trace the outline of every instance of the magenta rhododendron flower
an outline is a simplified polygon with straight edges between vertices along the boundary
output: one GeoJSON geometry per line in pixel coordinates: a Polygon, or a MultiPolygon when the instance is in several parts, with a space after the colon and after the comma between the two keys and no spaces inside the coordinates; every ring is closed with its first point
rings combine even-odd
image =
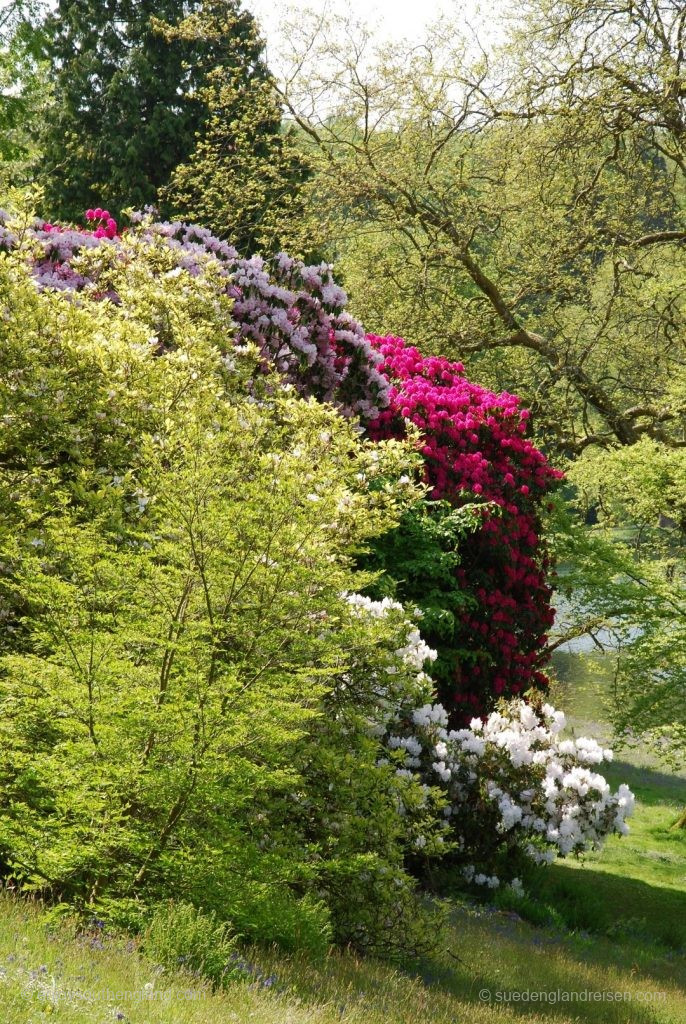
{"type": "Polygon", "coordinates": [[[421,430],[426,479],[433,499],[443,499],[457,505],[477,500],[484,504],[483,525],[464,547],[456,577],[460,587],[474,599],[475,607],[463,613],[460,645],[469,656],[457,665],[451,691],[439,694],[455,723],[491,706],[494,698],[548,685],[540,664],[547,631],[554,621],[550,588],[545,580],[550,561],[541,539],[540,502],[562,476],[526,436],[529,415],[515,395],[494,393],[467,380],[462,364],[439,357],[425,357],[401,338],[369,336],[384,360],[380,367],[391,383],[390,404],[368,428],[373,437],[402,437],[408,420],[421,430]]]}

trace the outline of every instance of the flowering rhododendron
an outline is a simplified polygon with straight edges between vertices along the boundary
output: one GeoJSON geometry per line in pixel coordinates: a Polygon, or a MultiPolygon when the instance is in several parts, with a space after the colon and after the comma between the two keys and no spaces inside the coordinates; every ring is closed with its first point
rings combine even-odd
{"type": "MultiPolygon", "coordinates": [[[[425,643],[415,623],[405,620],[406,642],[390,654],[385,678],[374,678],[375,707],[367,726],[384,748],[379,764],[392,767],[399,786],[398,797],[402,810],[403,793],[415,794],[419,783],[425,798],[407,803],[408,831],[414,850],[440,855],[445,849],[459,864],[467,882],[496,889],[503,879],[495,872],[503,862],[515,866],[511,853],[516,848],[520,863],[550,863],[554,858],[598,848],[610,834],[627,834],[626,818],[633,812],[634,796],[624,783],[614,792],[595,766],[612,759],[612,752],[591,738],[562,738],[566,716],[545,702],[538,710],[520,699],[502,705],[484,720],[475,717],[467,728],[450,730],[447,711],[434,698],[434,683],[423,667],[436,659],[436,652],[425,643]],[[429,806],[439,807],[442,817],[439,830],[430,828],[419,834],[411,818],[429,806]],[[436,801],[436,787],[443,797],[436,801]]],[[[379,617],[402,613],[402,604],[387,600],[375,602],[353,595],[347,598],[361,614],[379,617]]]]}
{"type": "MultiPolygon", "coordinates": [[[[236,343],[255,342],[265,358],[265,367],[275,367],[300,393],[336,405],[344,415],[373,419],[388,402],[388,382],[378,369],[381,358],[367,338],[361,325],[345,310],[347,294],[334,282],[330,265],[309,266],[282,253],[269,262],[256,255],[248,259],[239,257],[235,249],[203,227],[176,222],[156,222],[149,213],[133,214],[135,236],[153,246],[161,240],[176,257],[178,269],[196,277],[211,263],[226,282],[226,291],[234,300],[233,315],[237,326],[236,343]]],[[[39,244],[32,263],[36,280],[40,287],[80,291],[90,289],[93,296],[119,302],[118,296],[107,286],[99,288],[101,270],[96,261],[86,268],[78,257],[103,244],[121,248],[122,241],[108,212],[100,207],[86,211],[86,219],[95,225],[94,229],[60,227],[38,220],[28,234],[39,244]]],[[[0,210],[0,248],[13,249],[20,241],[8,225],[9,216],[0,210]]]]}
{"type": "Polygon", "coordinates": [[[408,420],[421,430],[426,480],[434,497],[458,505],[467,501],[483,501],[483,524],[461,551],[462,563],[455,571],[457,584],[472,598],[472,606],[462,614],[459,642],[462,649],[451,679],[439,681],[439,694],[454,723],[462,723],[493,704],[494,699],[544,686],[547,680],[539,667],[547,631],[555,618],[545,574],[549,564],[540,536],[539,503],[562,476],[526,436],[528,415],[517,397],[506,393],[496,394],[467,380],[462,365],[439,357],[424,357],[400,338],[369,336],[384,359],[381,368],[391,382],[389,405],[368,428],[375,438],[403,437],[408,420]]]}
{"type": "Polygon", "coordinates": [[[86,277],[72,266],[71,262],[78,253],[99,247],[103,242],[114,243],[119,236],[116,221],[108,217],[104,222],[101,211],[87,211],[87,219],[94,224],[94,228],[68,227],[38,219],[27,232],[15,232],[11,226],[11,218],[6,211],[0,209],[0,250],[10,250],[18,246],[23,233],[25,245],[29,240],[35,243],[32,251],[34,276],[41,287],[59,290],[80,290],[90,283],[86,277]]]}
{"type": "MultiPolygon", "coordinates": [[[[225,293],[232,297],[237,343],[253,342],[262,354],[265,369],[274,368],[301,394],[334,404],[345,416],[357,416],[373,439],[405,435],[408,422],[414,424],[422,437],[425,474],[433,498],[446,500],[455,506],[474,501],[482,505],[481,525],[460,548],[461,564],[455,568],[455,590],[467,595],[450,645],[430,634],[428,640],[449,656],[449,670],[438,675],[439,695],[453,724],[465,724],[473,715],[487,711],[497,699],[547,685],[541,662],[547,631],[554,618],[546,575],[549,563],[541,538],[540,505],[560,477],[526,436],[528,414],[514,395],[493,393],[468,381],[461,365],[440,357],[426,357],[399,338],[366,336],[361,325],[346,311],[347,294],[334,282],[330,265],[307,266],[283,253],[268,261],[258,256],[242,259],[231,245],[200,226],[154,221],[151,210],[134,215],[131,236],[139,245],[164,246],[175,262],[174,273],[196,276],[211,268],[225,293]]],[[[85,212],[92,229],[59,227],[39,220],[30,233],[34,238],[33,271],[39,287],[78,291],[118,303],[120,298],[106,280],[95,250],[105,245],[125,257],[125,244],[107,210],[99,207],[85,212]]],[[[11,248],[19,243],[0,212],[0,247],[11,248]]]]}
{"type": "MultiPolygon", "coordinates": [[[[9,471],[21,500],[9,489],[8,560],[31,567],[7,612],[16,618],[54,592],[70,616],[57,648],[45,649],[39,612],[35,618],[36,652],[4,659],[18,705],[38,669],[50,704],[87,702],[70,632],[85,650],[102,641],[113,659],[105,665],[97,720],[121,725],[117,740],[99,747],[120,780],[122,742],[146,752],[126,760],[166,787],[173,808],[189,750],[203,763],[198,799],[179,822],[178,847],[195,853],[187,875],[168,874],[170,887],[182,876],[201,895],[227,854],[227,875],[263,886],[252,865],[315,898],[343,942],[387,950],[395,931],[405,948],[417,908],[410,869],[430,858],[449,858],[468,881],[491,890],[508,881],[517,889],[519,867],[596,847],[612,832],[622,833],[634,799],[626,786],[613,793],[596,767],[609,753],[592,740],[563,738],[564,717],[547,704],[495,701],[539,682],[537,661],[550,613],[537,509],[557,477],[526,436],[526,415],[513,396],[492,394],[467,381],[459,364],[423,356],[398,339],[366,338],[326,265],[308,267],[287,257],[245,260],[203,229],[142,216],[121,236],[105,208],[87,211],[88,230],[38,222],[24,231],[0,215],[0,247],[14,251],[1,265],[8,291],[4,357],[10,450],[26,451],[27,463],[9,471]],[[399,600],[400,587],[382,600],[350,592],[378,578],[354,559],[389,534],[405,546],[404,517],[417,511],[419,597],[399,600]],[[158,700],[155,635],[178,653],[173,671],[206,687],[197,711],[230,730],[205,761],[204,734],[193,727],[185,688],[164,684],[164,707],[158,700]],[[454,616],[462,633],[451,676],[436,683],[426,668],[440,661],[422,568],[429,564],[444,585],[434,603],[454,616]],[[95,563],[109,612],[95,627],[88,611],[95,563]],[[406,443],[378,441],[405,435],[419,441],[423,459],[406,443]],[[248,756],[237,765],[234,750],[256,749],[255,774],[248,756]],[[281,393],[279,373],[287,387],[311,398],[306,403],[281,393]],[[433,506],[415,479],[424,466],[433,506]],[[178,630],[177,595],[183,591],[184,627],[178,630]],[[126,728],[126,706],[136,710],[134,728],[126,728]],[[214,658],[220,632],[227,662],[214,658]],[[153,708],[151,732],[139,708],[153,708]],[[245,778],[256,783],[245,805],[245,778]],[[360,423],[348,423],[323,401],[360,423]],[[236,711],[235,692],[249,701],[236,711]]],[[[29,857],[42,886],[44,856],[57,863],[44,818],[55,766],[72,750],[74,826],[58,851],[69,891],[89,893],[104,875],[102,850],[113,893],[128,870],[127,885],[153,886],[150,855],[134,866],[149,837],[151,806],[165,836],[159,784],[139,817],[126,815],[126,837],[111,814],[110,842],[84,793],[102,791],[101,763],[80,755],[96,739],[67,714],[17,828],[4,822],[21,864],[29,857]]],[[[12,741],[25,751],[25,719],[18,718],[12,741]]],[[[171,847],[152,846],[161,875],[171,847]]],[[[123,781],[120,806],[129,808],[130,785],[123,781]]],[[[403,549],[390,558],[401,578],[403,549]]]]}

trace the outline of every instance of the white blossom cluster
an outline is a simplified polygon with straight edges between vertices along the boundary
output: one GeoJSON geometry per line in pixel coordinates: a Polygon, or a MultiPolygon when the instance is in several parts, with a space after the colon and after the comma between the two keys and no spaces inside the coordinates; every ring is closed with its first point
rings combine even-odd
{"type": "MultiPolygon", "coordinates": [[[[426,705],[413,711],[409,733],[399,737],[397,726],[387,742],[394,749],[408,751],[403,767],[421,774],[424,781],[443,788],[448,802],[443,814],[450,819],[461,849],[478,856],[480,832],[488,822],[510,847],[515,841],[531,860],[539,863],[548,862],[556,855],[566,855],[600,847],[608,834],[628,832],[626,820],[633,810],[634,796],[625,784],[613,793],[605,778],[590,767],[613,757],[592,738],[560,739],[566,718],[547,703],[538,712],[521,700],[510,705],[506,713],[494,712],[484,721],[474,718],[469,728],[448,731],[446,711],[439,705],[426,705]]],[[[494,887],[493,875],[467,870],[465,876],[476,884],[494,887]]]]}
{"type": "Polygon", "coordinates": [[[388,597],[378,600],[356,593],[348,593],[342,596],[357,614],[383,620],[392,614],[397,616],[404,635],[402,645],[387,652],[381,675],[372,669],[370,683],[374,698],[373,716],[369,720],[370,731],[376,735],[382,735],[391,721],[417,704],[419,698],[431,699],[433,695],[433,682],[424,670],[424,665],[436,659],[438,654],[425,643],[416,624],[407,618],[407,614],[402,604],[388,597]]]}
{"type": "Polygon", "coordinates": [[[391,610],[402,612],[404,611],[402,604],[387,597],[378,601],[364,595],[357,593],[348,593],[344,595],[347,602],[356,610],[362,613],[375,618],[385,618],[391,610]]]}
{"type": "MultiPolygon", "coordinates": [[[[517,846],[526,860],[547,864],[555,858],[600,847],[608,835],[628,832],[626,821],[634,807],[634,796],[625,784],[615,792],[593,766],[612,759],[612,753],[590,738],[564,739],[565,715],[546,703],[539,710],[519,699],[484,719],[474,718],[467,729],[449,730],[447,710],[432,701],[433,684],[422,668],[437,655],[425,644],[415,624],[406,620],[407,642],[392,653],[386,672],[399,678],[377,687],[378,710],[370,730],[380,739],[386,751],[379,763],[393,765],[398,783],[420,782],[426,795],[440,789],[442,826],[452,846],[469,862],[462,868],[465,878],[474,884],[496,889],[501,880],[490,869],[493,851],[517,846]],[[423,694],[425,702],[417,706],[417,694],[423,694]],[[408,681],[403,690],[401,677],[408,681]]],[[[403,611],[401,604],[392,600],[374,601],[360,595],[347,595],[347,600],[361,613],[379,618],[403,611]]],[[[427,848],[426,838],[413,834],[412,844],[417,851],[427,848]]],[[[509,883],[517,890],[521,883],[515,878],[509,883]]],[[[435,835],[429,846],[436,852],[435,835]]],[[[400,797],[400,811],[407,814],[400,797]]]]}

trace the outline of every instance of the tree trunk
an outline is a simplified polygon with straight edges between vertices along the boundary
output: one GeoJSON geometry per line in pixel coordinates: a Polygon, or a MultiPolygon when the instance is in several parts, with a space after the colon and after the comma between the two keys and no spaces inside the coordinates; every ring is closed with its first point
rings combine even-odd
{"type": "Polygon", "coordinates": [[[686,807],[680,815],[672,825],[671,828],[674,829],[686,829],[686,807]]]}

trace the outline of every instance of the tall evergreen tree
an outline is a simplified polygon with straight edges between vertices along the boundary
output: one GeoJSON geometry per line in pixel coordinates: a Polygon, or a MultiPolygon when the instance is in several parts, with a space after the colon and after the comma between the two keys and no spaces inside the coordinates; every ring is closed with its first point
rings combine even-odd
{"type": "Polygon", "coordinates": [[[199,0],[59,0],[56,10],[46,19],[47,47],[55,81],[55,101],[43,141],[43,172],[50,215],[70,220],[79,217],[86,206],[105,203],[116,216],[124,206],[152,203],[178,163],[186,159],[194,147],[196,134],[209,114],[203,90],[208,75],[222,66],[238,77],[267,78],[269,73],[260,55],[263,47],[252,15],[240,9],[240,0],[221,0],[231,37],[226,38],[172,31],[207,6],[199,0]]]}
{"type": "Polygon", "coordinates": [[[209,112],[188,159],[175,168],[169,185],[161,192],[167,204],[181,217],[207,225],[217,234],[227,238],[245,255],[260,249],[269,253],[285,248],[300,255],[314,257],[310,242],[302,233],[301,187],[309,177],[312,170],[292,127],[282,128],[282,110],[273,79],[260,59],[248,70],[237,62],[232,52],[237,33],[237,16],[233,5],[225,0],[206,0],[201,11],[187,18],[176,30],[170,26],[167,35],[184,40],[200,49],[216,47],[223,52],[223,58],[208,76],[200,95],[209,112]]]}

